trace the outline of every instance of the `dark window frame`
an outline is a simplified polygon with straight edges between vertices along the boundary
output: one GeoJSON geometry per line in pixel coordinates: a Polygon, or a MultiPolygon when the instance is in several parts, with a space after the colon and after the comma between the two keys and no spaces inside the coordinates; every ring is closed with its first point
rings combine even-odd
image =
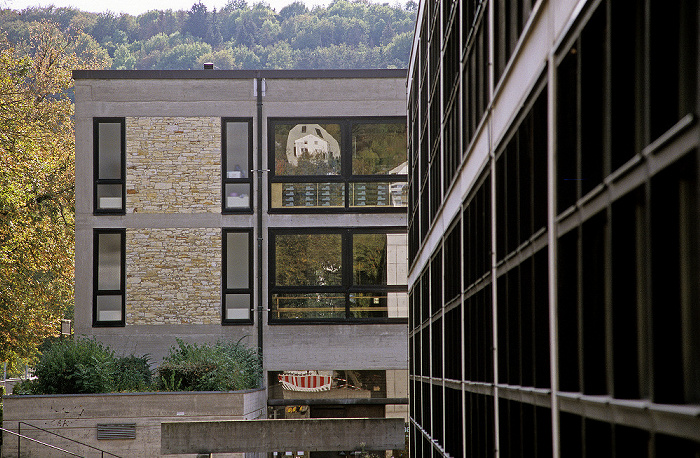
{"type": "MultiPolygon", "coordinates": [[[[354,183],[385,182],[405,182],[408,186],[408,174],[354,175],[352,171],[351,136],[353,126],[361,124],[398,123],[406,124],[406,118],[399,116],[383,116],[373,117],[270,117],[267,124],[268,134],[268,163],[269,167],[268,196],[272,196],[272,183],[342,183],[345,189],[344,206],[340,207],[290,207],[272,208],[272,198],[268,198],[268,213],[403,213],[407,212],[407,206],[394,207],[390,205],[379,207],[350,206],[350,186],[354,183]],[[290,175],[284,176],[275,174],[275,126],[281,124],[300,124],[298,123],[339,124],[341,131],[341,169],[339,175],[290,175]]],[[[408,161],[408,152],[405,160],[408,161]]]]}
{"type": "Polygon", "coordinates": [[[93,229],[93,276],[92,327],[125,327],[125,309],[126,287],[126,229],[93,229]],[[120,290],[98,290],[99,240],[99,234],[121,234],[121,258],[120,281],[120,290]],[[114,296],[121,295],[121,320],[117,321],[99,321],[97,318],[97,298],[100,296],[114,296]]]}
{"type": "Polygon", "coordinates": [[[253,324],[254,320],[254,281],[253,277],[254,273],[253,238],[253,228],[223,228],[222,231],[222,292],[222,300],[221,305],[222,309],[222,325],[253,324]],[[241,233],[248,234],[249,265],[248,288],[228,288],[226,283],[227,281],[227,233],[241,233]],[[245,319],[226,319],[226,294],[248,294],[250,297],[249,318],[245,319]]]}
{"type": "Polygon", "coordinates": [[[126,191],[125,187],[126,181],[126,129],[124,117],[95,117],[93,120],[93,214],[126,214],[126,191]],[[102,123],[117,123],[121,124],[121,178],[117,179],[99,179],[99,125],[102,123]],[[121,185],[121,189],[122,205],[120,209],[100,209],[98,203],[98,189],[99,185],[121,185]]]}
{"type": "Polygon", "coordinates": [[[406,234],[406,227],[360,227],[350,228],[346,227],[314,228],[310,227],[300,228],[269,228],[269,237],[270,245],[269,255],[268,302],[270,306],[268,312],[268,324],[363,324],[408,323],[408,317],[381,317],[359,318],[351,317],[351,309],[350,295],[357,293],[405,293],[408,301],[408,288],[407,284],[397,285],[353,285],[353,236],[364,234],[406,234]],[[341,240],[342,284],[331,286],[276,286],[276,236],[281,235],[304,235],[306,234],[341,234],[341,240]],[[320,293],[343,293],[345,297],[345,318],[273,318],[272,297],[278,293],[297,293],[301,294],[320,293]]]}
{"type": "Polygon", "coordinates": [[[221,120],[221,150],[222,158],[221,162],[222,166],[221,178],[222,182],[221,189],[221,195],[222,197],[221,206],[223,214],[230,214],[253,213],[253,136],[253,117],[223,117],[221,120]],[[227,140],[226,127],[228,122],[239,123],[248,123],[248,164],[245,178],[227,178],[227,140]],[[226,184],[248,184],[249,188],[249,203],[248,207],[228,207],[226,199],[226,184]]]}

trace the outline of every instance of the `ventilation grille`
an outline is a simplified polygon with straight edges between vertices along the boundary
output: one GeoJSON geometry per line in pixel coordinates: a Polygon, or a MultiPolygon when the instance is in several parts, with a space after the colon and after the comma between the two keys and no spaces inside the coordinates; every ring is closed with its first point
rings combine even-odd
{"type": "Polygon", "coordinates": [[[136,424],[97,424],[97,439],[100,440],[127,439],[136,439],[136,424]]]}

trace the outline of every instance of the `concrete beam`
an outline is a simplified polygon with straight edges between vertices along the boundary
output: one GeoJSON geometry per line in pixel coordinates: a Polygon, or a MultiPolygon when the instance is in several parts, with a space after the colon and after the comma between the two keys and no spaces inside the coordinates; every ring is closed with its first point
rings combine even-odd
{"type": "Polygon", "coordinates": [[[230,453],[254,452],[261,453],[292,450],[317,451],[342,451],[403,449],[405,443],[404,420],[399,418],[357,418],[353,419],[279,419],[201,422],[169,422],[161,424],[161,454],[230,453]]]}

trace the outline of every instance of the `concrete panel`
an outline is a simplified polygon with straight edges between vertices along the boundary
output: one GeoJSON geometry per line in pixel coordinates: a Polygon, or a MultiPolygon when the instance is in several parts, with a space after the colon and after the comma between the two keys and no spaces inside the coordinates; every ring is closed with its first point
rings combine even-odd
{"type": "MultiPolygon", "coordinates": [[[[160,426],[161,422],[192,421],[248,420],[266,417],[266,391],[262,389],[236,392],[124,393],[88,395],[14,396],[4,396],[4,414],[3,427],[41,441],[87,457],[97,457],[101,454],[89,448],[32,427],[35,426],[123,457],[139,456],[144,457],[160,456],[160,426]],[[97,424],[126,424],[135,425],[136,438],[131,439],[97,439],[97,424]]],[[[26,440],[21,440],[21,456],[39,456],[43,458],[64,457],[64,453],[56,452],[26,440]]],[[[18,455],[16,437],[4,432],[3,440],[2,457],[14,457],[18,455]]]]}
{"type": "Polygon", "coordinates": [[[297,325],[293,326],[273,325],[266,327],[264,335],[264,367],[265,371],[286,370],[334,370],[338,369],[369,370],[408,369],[407,342],[407,324],[328,325],[297,325]]]}
{"type": "MultiPolygon", "coordinates": [[[[314,109],[316,103],[328,101],[337,101],[345,103],[347,101],[355,102],[361,100],[377,103],[385,101],[398,101],[405,100],[406,83],[404,78],[363,78],[341,79],[308,79],[266,79],[266,92],[265,97],[268,102],[281,102],[286,103],[300,101],[313,102],[314,109]]],[[[315,110],[305,113],[298,113],[299,116],[317,115],[315,110]]]]}
{"type": "Polygon", "coordinates": [[[253,94],[254,84],[252,79],[226,80],[200,80],[194,79],[186,80],[182,79],[170,80],[161,79],[145,80],[114,79],[106,80],[79,80],[75,86],[90,86],[90,92],[82,93],[79,102],[86,102],[90,100],[98,100],[102,102],[131,102],[135,101],[146,102],[194,102],[228,100],[249,101],[254,98],[253,94]]]}
{"type": "Polygon", "coordinates": [[[386,419],[365,418],[361,419],[304,419],[204,422],[193,422],[161,423],[161,454],[219,453],[242,452],[268,452],[284,450],[323,451],[349,451],[403,449],[405,443],[404,420],[400,418],[386,419]]]}

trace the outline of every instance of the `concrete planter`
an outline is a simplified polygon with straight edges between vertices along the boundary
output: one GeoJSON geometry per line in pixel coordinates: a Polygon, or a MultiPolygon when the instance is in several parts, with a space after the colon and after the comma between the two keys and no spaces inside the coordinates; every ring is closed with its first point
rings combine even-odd
{"type": "MultiPolygon", "coordinates": [[[[21,428],[21,434],[86,457],[101,457],[100,452],[39,430],[18,422],[24,422],[56,433],[122,457],[150,457],[161,456],[161,423],[177,421],[215,421],[266,418],[266,391],[262,389],[231,392],[186,392],[122,393],[83,395],[35,395],[7,396],[3,398],[4,410],[3,428],[17,432],[21,428]]],[[[50,449],[23,438],[20,444],[21,456],[44,457],[67,457],[65,453],[50,449]]],[[[17,457],[18,438],[8,433],[3,433],[2,457],[17,457]]],[[[215,455],[220,457],[233,455],[215,455]]]]}

